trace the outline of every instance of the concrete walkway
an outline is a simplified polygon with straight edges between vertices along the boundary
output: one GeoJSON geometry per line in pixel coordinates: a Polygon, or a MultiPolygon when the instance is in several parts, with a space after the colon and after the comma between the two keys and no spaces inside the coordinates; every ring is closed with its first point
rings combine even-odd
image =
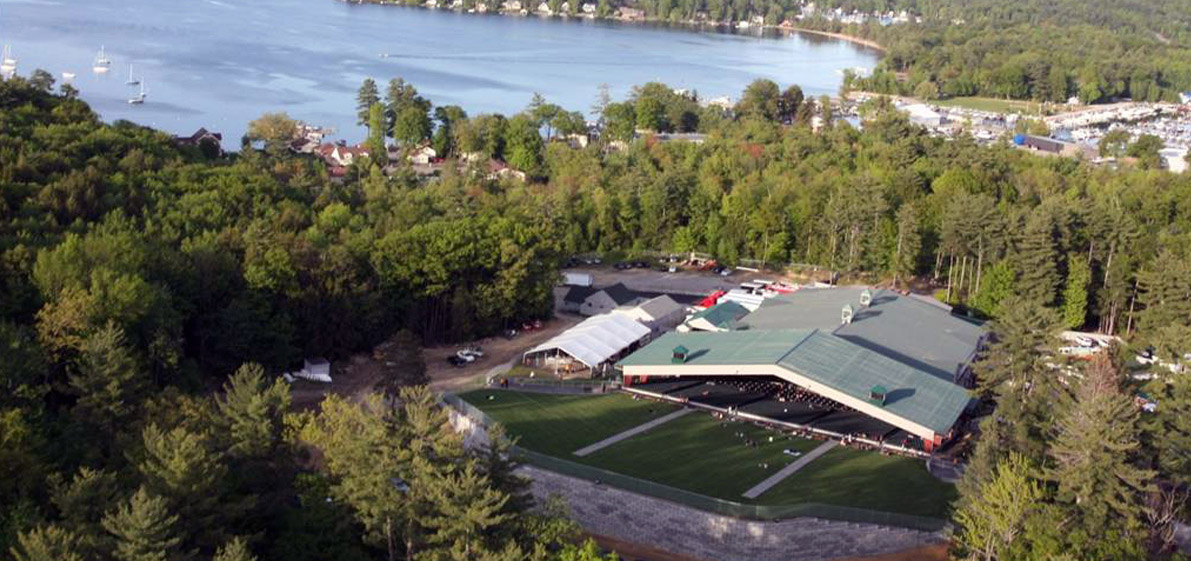
{"type": "Polygon", "coordinates": [[[805,454],[800,458],[750,489],[743,493],[744,498],[755,499],[765,492],[836,446],[838,442],[834,440],[829,440],[811,451],[805,454]]]}
{"type": "Polygon", "coordinates": [[[647,431],[655,427],[683,416],[694,410],[684,408],[627,430],[590,445],[575,451],[573,454],[581,457],[586,456],[607,447],[647,431]]]}

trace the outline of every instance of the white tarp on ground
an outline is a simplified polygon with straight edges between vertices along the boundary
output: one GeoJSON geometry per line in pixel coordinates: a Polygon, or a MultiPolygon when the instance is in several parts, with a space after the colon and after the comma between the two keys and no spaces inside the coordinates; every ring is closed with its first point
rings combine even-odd
{"type": "Polygon", "coordinates": [[[558,350],[563,352],[593,369],[605,362],[651,333],[651,329],[626,315],[609,313],[591,317],[540,345],[526,352],[525,356],[545,351],[558,350]]]}

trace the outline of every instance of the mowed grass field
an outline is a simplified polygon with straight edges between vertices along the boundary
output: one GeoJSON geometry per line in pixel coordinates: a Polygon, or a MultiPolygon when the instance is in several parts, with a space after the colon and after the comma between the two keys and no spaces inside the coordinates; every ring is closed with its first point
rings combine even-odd
{"type": "Polygon", "coordinates": [[[593,466],[718,498],[740,502],[744,501],[741,494],[797,459],[783,453],[784,448],[807,453],[821,443],[774,432],[746,423],[717,421],[708,414],[696,411],[664,424],[644,433],[601,450],[587,457],[574,459],[593,466]],[[746,439],[755,442],[755,447],[746,445],[746,439]]]}
{"type": "Polygon", "coordinates": [[[955,498],[954,486],[933,478],[920,460],[836,447],[751,502],[740,495],[798,458],[783,454],[785,448],[806,453],[823,443],[791,436],[747,423],[717,421],[708,414],[696,411],[584,457],[573,456],[575,450],[676,410],[674,406],[633,399],[621,393],[601,396],[535,394],[496,390],[478,390],[459,395],[505,425],[523,447],[549,455],[716,498],[738,502],[771,505],[819,503],[939,518],[946,517],[950,502],[955,498]],[[756,442],[756,446],[746,446],[746,439],[756,442]]]}
{"type": "Polygon", "coordinates": [[[1037,114],[1041,106],[1036,102],[979,97],[957,97],[953,98],[932,101],[929,102],[944,107],[957,107],[996,113],[1008,113],[1037,114]]]}
{"type": "Polygon", "coordinates": [[[676,410],[675,406],[644,400],[634,400],[624,394],[617,393],[601,395],[560,395],[498,390],[482,389],[459,394],[459,397],[479,408],[506,428],[510,434],[519,438],[519,445],[528,449],[566,459],[574,459],[571,452],[676,410]]]}

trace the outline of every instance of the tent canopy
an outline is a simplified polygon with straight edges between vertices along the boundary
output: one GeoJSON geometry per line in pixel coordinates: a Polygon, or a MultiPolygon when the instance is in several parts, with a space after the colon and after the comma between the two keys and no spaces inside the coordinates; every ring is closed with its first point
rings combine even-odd
{"type": "Polygon", "coordinates": [[[561,351],[593,369],[606,362],[651,333],[650,329],[637,321],[621,314],[602,314],[588,319],[525,353],[527,355],[553,350],[561,351]]]}

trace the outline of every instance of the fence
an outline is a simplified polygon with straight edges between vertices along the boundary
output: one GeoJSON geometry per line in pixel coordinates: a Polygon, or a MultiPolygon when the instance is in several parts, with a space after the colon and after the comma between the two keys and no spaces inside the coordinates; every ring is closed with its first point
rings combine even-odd
{"type": "MultiPolygon", "coordinates": [[[[514,452],[521,461],[535,467],[691,507],[705,512],[744,519],[771,521],[801,517],[809,517],[840,521],[907,528],[925,531],[940,531],[947,525],[946,521],[933,518],[815,503],[804,503],[788,505],[765,505],[747,504],[719,499],[609,471],[514,446],[514,452]]],[[[443,400],[482,426],[488,426],[494,422],[485,412],[452,394],[444,394],[443,400]]]]}

